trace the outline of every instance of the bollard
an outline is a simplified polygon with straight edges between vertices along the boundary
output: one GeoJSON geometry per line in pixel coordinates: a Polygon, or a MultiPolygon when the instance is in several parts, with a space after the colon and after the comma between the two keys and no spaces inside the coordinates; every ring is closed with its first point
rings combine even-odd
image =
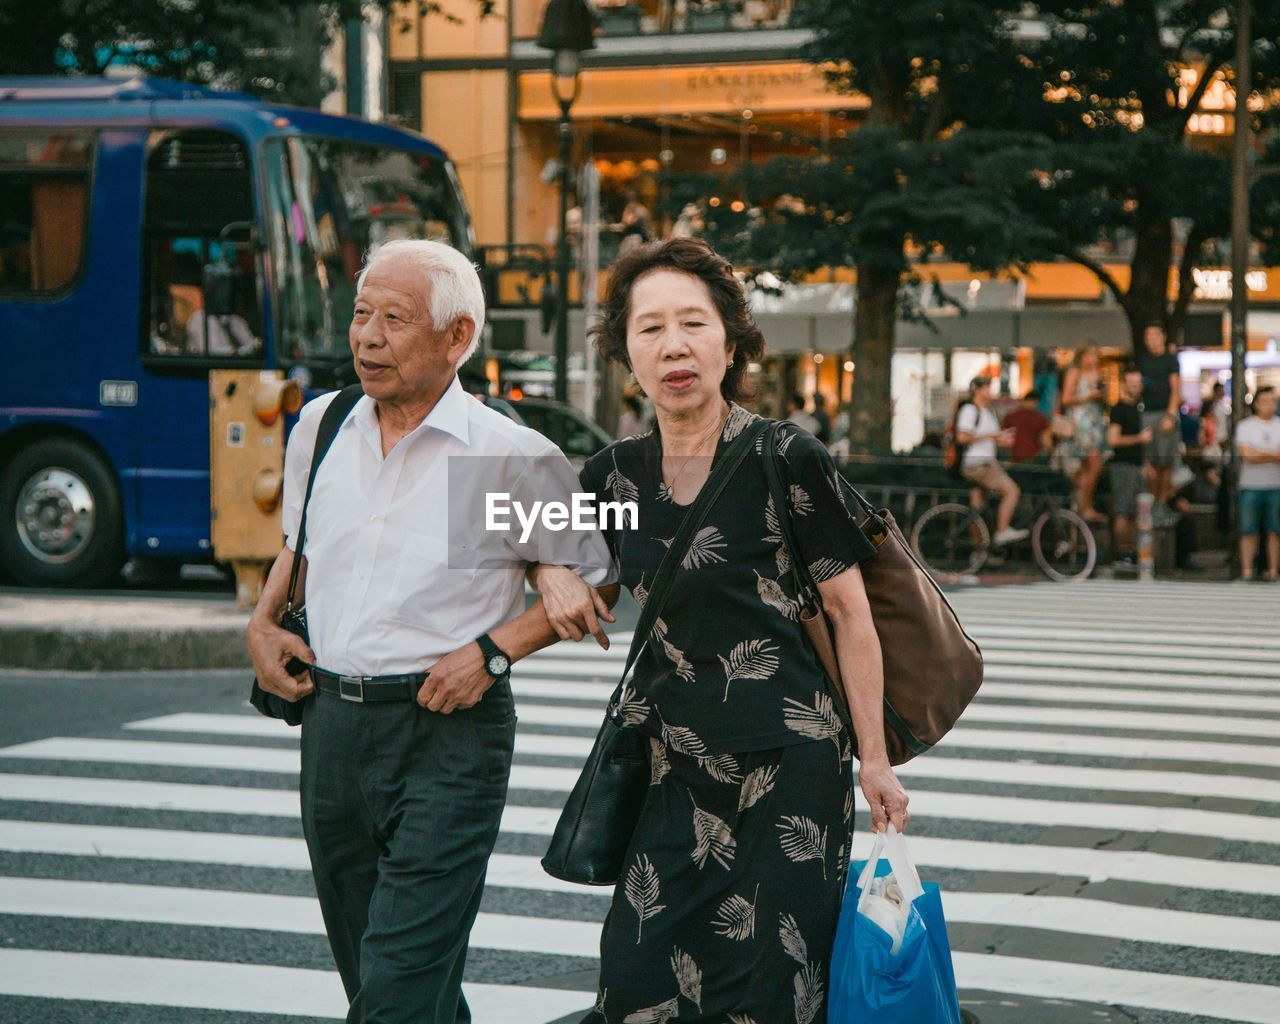
{"type": "Polygon", "coordinates": [[[1136,521],[1138,561],[1138,578],[1145,581],[1154,580],[1155,572],[1153,517],[1154,497],[1151,493],[1143,491],[1138,495],[1136,521]]]}

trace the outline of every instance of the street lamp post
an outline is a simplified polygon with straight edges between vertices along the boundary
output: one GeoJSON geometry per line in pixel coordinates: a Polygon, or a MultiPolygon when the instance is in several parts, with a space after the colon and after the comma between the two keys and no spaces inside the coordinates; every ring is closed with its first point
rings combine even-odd
{"type": "Polygon", "coordinates": [[[1247,281],[1250,240],[1250,217],[1249,200],[1251,141],[1248,105],[1251,83],[1251,5],[1249,0],[1237,0],[1236,9],[1235,99],[1232,153],[1232,193],[1231,216],[1232,248],[1231,351],[1232,456],[1238,471],[1240,462],[1234,429],[1245,414],[1245,386],[1248,300],[1247,281]]]}
{"type": "Polygon", "coordinates": [[[556,252],[557,301],[554,348],[555,360],[555,398],[562,402],[568,400],[568,316],[569,296],[568,283],[571,263],[567,232],[567,218],[571,180],[572,140],[571,108],[580,91],[581,52],[594,47],[595,18],[585,0],[549,0],[536,42],[537,46],[552,51],[552,89],[560,109],[558,128],[559,210],[558,237],[556,252]]]}

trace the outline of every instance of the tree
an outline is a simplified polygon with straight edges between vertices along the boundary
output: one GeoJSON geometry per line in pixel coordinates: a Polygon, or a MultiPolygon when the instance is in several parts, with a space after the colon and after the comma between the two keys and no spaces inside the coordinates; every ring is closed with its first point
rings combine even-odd
{"type": "Polygon", "coordinates": [[[708,207],[707,230],[710,240],[734,259],[793,279],[824,266],[855,266],[857,273],[853,354],[856,364],[850,440],[855,449],[888,448],[891,431],[890,374],[897,319],[910,305],[900,287],[911,272],[909,257],[946,251],[978,267],[997,268],[1016,261],[1027,245],[1013,196],[1015,187],[1000,175],[1028,172],[1007,162],[992,165],[989,152],[1028,141],[1001,133],[957,131],[1011,76],[1015,56],[1006,19],[1023,5],[955,0],[805,0],[797,5],[795,18],[816,31],[805,57],[827,69],[831,87],[871,98],[865,125],[815,159],[778,158],[759,168],[742,168],[730,182],[673,181],[670,198],[676,208],[699,192],[730,190],[743,200],[736,212],[728,201],[708,207]]]}
{"type": "MultiPolygon", "coordinates": [[[[24,75],[101,74],[115,62],[137,66],[147,74],[248,92],[277,101],[316,106],[334,84],[321,76],[320,57],[336,29],[348,19],[361,17],[362,0],[73,0],[35,1],[0,5],[0,73],[24,75]]],[[[422,15],[437,14],[452,18],[437,0],[422,0],[416,5],[422,15]]],[[[492,13],[495,0],[472,0],[480,17],[492,13]]],[[[395,0],[375,0],[382,8],[391,9],[395,0]]]]}
{"type": "MultiPolygon", "coordinates": [[[[1171,338],[1180,337],[1194,289],[1193,270],[1230,231],[1230,154],[1225,147],[1191,130],[1205,113],[1206,99],[1220,95],[1235,44],[1232,6],[1205,0],[1129,0],[1119,3],[1049,0],[1034,5],[1048,33],[1024,46],[1018,80],[1003,101],[978,112],[972,123],[1035,133],[1039,144],[1006,153],[1005,178],[1021,183],[1015,194],[1020,207],[1048,242],[1041,256],[1071,259],[1093,271],[1125,311],[1135,347],[1148,323],[1162,323],[1171,338]],[[1132,240],[1128,279],[1113,274],[1093,249],[1098,244],[1132,240]],[[1170,297],[1170,270],[1176,260],[1175,284],[1170,297]],[[1018,176],[1015,166],[1030,167],[1031,176],[1018,176]]],[[[1280,2],[1265,0],[1254,3],[1254,92],[1267,96],[1280,88],[1280,2]]],[[[1280,215],[1274,182],[1262,181],[1254,188],[1255,231],[1264,242],[1274,238],[1280,215]]],[[[1256,131],[1273,125],[1280,112],[1275,105],[1250,112],[1256,131]]],[[[1273,244],[1264,251],[1271,259],[1280,256],[1273,244]]],[[[1280,156],[1272,145],[1268,162],[1280,156]]]]}

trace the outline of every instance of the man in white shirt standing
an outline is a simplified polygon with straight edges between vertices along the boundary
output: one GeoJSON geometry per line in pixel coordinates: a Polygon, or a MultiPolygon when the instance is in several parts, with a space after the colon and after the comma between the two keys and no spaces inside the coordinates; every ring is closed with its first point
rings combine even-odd
{"type": "Polygon", "coordinates": [[[1267,533],[1267,578],[1275,582],[1280,575],[1280,420],[1277,416],[1277,393],[1272,387],[1263,387],[1254,395],[1252,416],[1241,421],[1237,426],[1236,439],[1242,460],[1238,481],[1239,493],[1241,579],[1252,580],[1261,536],[1267,533]]]}
{"type": "Polygon", "coordinates": [[[340,427],[319,469],[308,506],[303,560],[310,647],[279,626],[320,417],[333,395],[306,405],[287,448],[284,525],[287,544],[276,561],[248,631],[258,681],[290,701],[306,698],[302,719],[301,816],[329,941],[351,1005],[347,1020],[353,1024],[465,1024],[472,1017],[460,990],[466,953],[506,795],[515,733],[515,712],[509,681],[510,664],[558,639],[540,603],[525,611],[524,579],[531,563],[567,565],[592,586],[593,611],[606,619],[615,590],[607,547],[598,530],[488,529],[485,511],[491,491],[530,507],[535,500],[571,502],[577,478],[563,454],[540,435],[508,420],[465,393],[454,371],[475,349],[484,318],[484,296],[474,268],[461,253],[439,243],[415,240],[386,243],[360,276],[349,338],[364,393],[340,427]],[[315,668],[290,677],[285,667],[294,655],[315,668]]]}
{"type": "Polygon", "coordinates": [[[969,399],[957,412],[955,426],[956,444],[964,449],[960,464],[962,476],[982,491],[996,492],[1001,496],[997,514],[997,528],[992,540],[999,547],[1028,537],[1029,530],[1011,527],[1012,519],[1021,495],[1020,488],[1007,474],[998,460],[998,445],[1011,446],[1013,431],[1001,429],[1000,422],[992,408],[991,379],[980,375],[971,381],[969,399]]]}

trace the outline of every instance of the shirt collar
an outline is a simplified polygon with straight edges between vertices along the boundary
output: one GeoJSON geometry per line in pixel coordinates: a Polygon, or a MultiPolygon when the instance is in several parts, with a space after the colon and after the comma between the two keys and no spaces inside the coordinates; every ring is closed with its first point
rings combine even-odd
{"type": "Polygon", "coordinates": [[[419,428],[428,427],[448,433],[456,438],[465,445],[469,443],[469,423],[470,403],[474,401],[464,390],[456,373],[449,385],[419,428]]]}
{"type": "MultiPolygon", "coordinates": [[[[445,391],[425,419],[408,436],[416,436],[429,427],[449,434],[465,445],[469,445],[469,424],[470,402],[474,401],[464,390],[456,373],[445,391]]],[[[376,437],[379,431],[375,402],[367,396],[360,400],[351,418],[366,433],[376,437]]]]}

